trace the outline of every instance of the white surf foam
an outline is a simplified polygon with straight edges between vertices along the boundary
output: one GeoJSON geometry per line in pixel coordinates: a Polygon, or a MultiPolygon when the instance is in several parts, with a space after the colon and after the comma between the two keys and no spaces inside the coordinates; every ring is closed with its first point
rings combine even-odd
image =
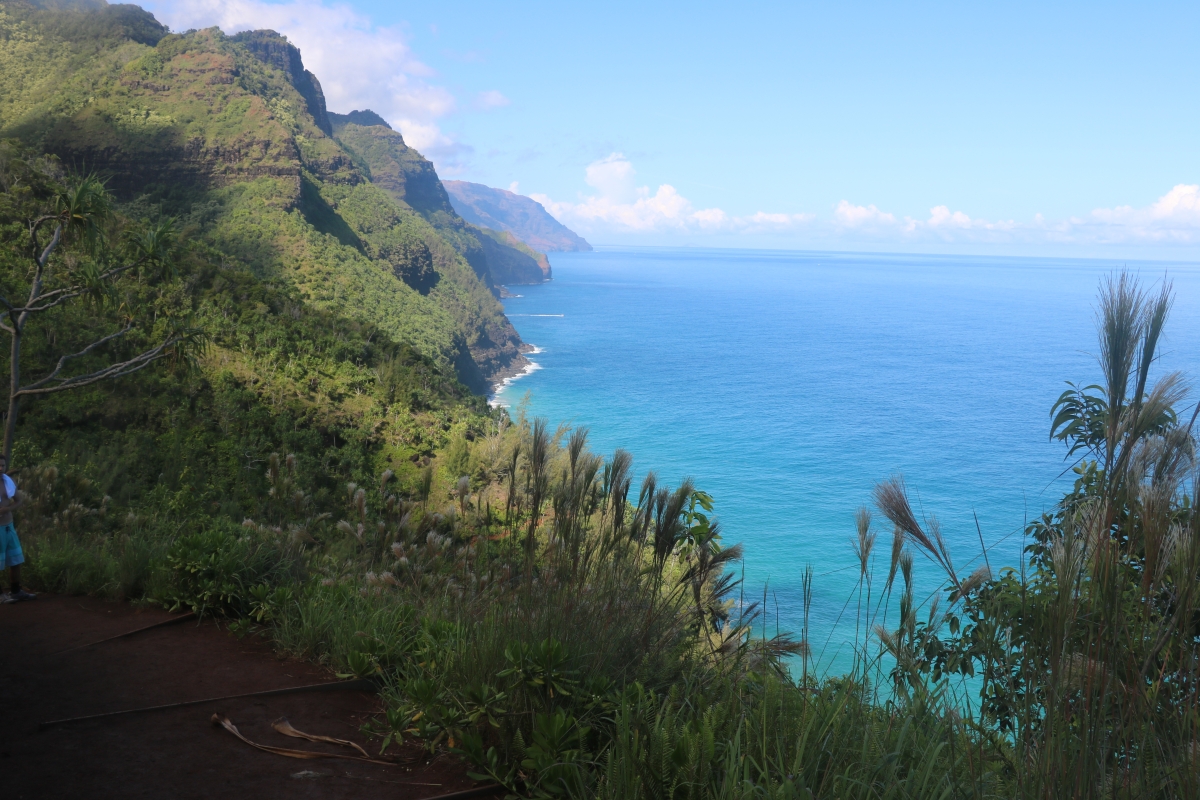
{"type": "MultiPolygon", "coordinates": [[[[507,408],[512,405],[500,397],[505,390],[518,380],[542,368],[541,364],[530,360],[523,370],[516,375],[504,379],[501,383],[488,397],[488,403],[491,408],[502,407],[507,408]]],[[[545,351],[540,347],[533,345],[533,349],[525,355],[534,355],[545,351]]]]}

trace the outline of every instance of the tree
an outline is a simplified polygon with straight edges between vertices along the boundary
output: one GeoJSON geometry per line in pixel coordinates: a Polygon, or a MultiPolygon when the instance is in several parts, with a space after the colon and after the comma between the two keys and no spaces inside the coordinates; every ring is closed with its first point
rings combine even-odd
{"type": "MultiPolygon", "coordinates": [[[[117,215],[103,183],[95,175],[63,179],[52,158],[31,158],[9,143],[0,144],[0,184],[5,196],[0,211],[6,248],[3,281],[0,292],[0,329],[11,338],[9,392],[3,442],[3,456],[10,457],[21,402],[28,398],[74,389],[132,374],[168,356],[185,355],[199,340],[199,333],[169,320],[148,320],[138,314],[132,292],[121,293],[135,282],[170,278],[178,248],[178,238],[171,219],[144,226],[131,225],[117,215]],[[21,373],[23,346],[32,326],[52,311],[71,304],[90,304],[95,315],[108,323],[107,332],[58,356],[47,372],[27,383],[21,373]],[[119,352],[118,346],[129,341],[129,333],[144,327],[152,343],[137,353],[119,352]],[[19,293],[26,296],[24,301],[9,299],[19,293]]],[[[60,331],[69,342],[76,331],[60,331]]]]}

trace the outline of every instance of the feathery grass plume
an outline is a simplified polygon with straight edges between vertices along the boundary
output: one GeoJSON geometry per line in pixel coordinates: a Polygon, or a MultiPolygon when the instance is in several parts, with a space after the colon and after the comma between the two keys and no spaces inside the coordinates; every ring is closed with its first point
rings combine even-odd
{"type": "Polygon", "coordinates": [[[656,498],[654,522],[654,552],[656,564],[661,573],[666,561],[674,551],[681,538],[684,526],[682,518],[688,502],[696,489],[691,478],[686,478],[674,492],[661,488],[656,498]]]}
{"type": "Polygon", "coordinates": [[[913,513],[907,496],[903,476],[896,475],[877,485],[874,491],[876,505],[892,523],[923,549],[931,553],[936,552],[935,546],[922,530],[913,513]]]}
{"type": "Polygon", "coordinates": [[[1161,286],[1158,297],[1152,300],[1144,296],[1141,324],[1141,349],[1138,356],[1137,373],[1137,380],[1132,400],[1135,412],[1138,413],[1138,407],[1145,395],[1149,371],[1154,361],[1158,342],[1173,304],[1173,284],[1165,279],[1161,286]]]}
{"type": "Polygon", "coordinates": [[[855,518],[857,537],[853,544],[854,550],[860,564],[860,573],[864,578],[867,573],[870,557],[876,541],[877,535],[871,531],[871,513],[864,507],[860,507],[856,512],[855,518]]]}
{"type": "Polygon", "coordinates": [[[893,525],[893,534],[888,576],[885,588],[885,592],[890,592],[892,588],[897,570],[899,566],[900,558],[904,548],[905,536],[903,529],[897,525],[893,525]]]}
{"type": "Polygon", "coordinates": [[[913,584],[913,557],[910,550],[905,549],[901,553],[898,561],[906,592],[912,590],[913,584]]]}
{"type": "Polygon", "coordinates": [[[1116,452],[1120,409],[1126,405],[1129,380],[1136,363],[1144,323],[1142,309],[1144,302],[1144,293],[1128,273],[1123,272],[1114,277],[1110,276],[1102,283],[1100,305],[1098,313],[1101,336],[1099,360],[1105,382],[1107,406],[1109,412],[1105,466],[1110,467],[1116,452]]]}
{"type": "Polygon", "coordinates": [[[948,550],[936,520],[930,520],[931,536],[926,534],[917,521],[908,499],[903,477],[898,474],[877,485],[874,491],[874,498],[877,506],[892,523],[899,529],[932,560],[943,568],[952,584],[958,586],[959,582],[951,563],[948,550]]]}
{"type": "Polygon", "coordinates": [[[614,532],[624,527],[625,510],[631,485],[632,456],[628,451],[618,448],[605,468],[604,475],[604,491],[607,502],[607,510],[611,520],[610,524],[614,532]]]}
{"type": "Polygon", "coordinates": [[[454,491],[454,495],[458,499],[460,512],[464,517],[467,512],[467,506],[471,497],[470,484],[470,480],[469,476],[462,476],[457,480],[454,491]]]}
{"type": "Polygon", "coordinates": [[[578,463],[581,455],[585,450],[590,429],[586,426],[580,426],[573,429],[568,441],[567,448],[567,454],[570,467],[570,472],[573,479],[578,467],[578,463]]]}
{"type": "Polygon", "coordinates": [[[645,543],[654,514],[654,506],[658,493],[656,472],[652,470],[646,474],[641,487],[633,524],[631,528],[631,538],[640,543],[645,543]]]}
{"type": "Polygon", "coordinates": [[[547,430],[547,419],[539,417],[535,419],[530,432],[528,450],[528,488],[530,517],[524,545],[527,570],[532,570],[534,553],[536,545],[535,535],[542,516],[542,509],[549,487],[549,464],[551,443],[547,430]]]}
{"type": "Polygon", "coordinates": [[[965,596],[976,590],[985,583],[991,580],[992,574],[990,567],[986,565],[982,565],[974,571],[962,582],[961,587],[958,591],[960,596],[965,596]]]}
{"type": "Polygon", "coordinates": [[[366,521],[366,494],[365,490],[361,488],[357,488],[353,496],[352,503],[359,516],[360,523],[366,521]]]}
{"type": "Polygon", "coordinates": [[[1085,560],[1085,541],[1075,534],[1074,526],[1070,526],[1060,534],[1054,537],[1050,544],[1050,564],[1058,584],[1059,592],[1074,592],[1079,580],[1085,560]]]}

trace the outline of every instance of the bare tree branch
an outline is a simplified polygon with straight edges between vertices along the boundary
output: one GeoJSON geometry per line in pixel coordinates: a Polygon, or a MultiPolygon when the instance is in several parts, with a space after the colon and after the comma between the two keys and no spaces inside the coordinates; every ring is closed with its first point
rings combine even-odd
{"type": "Polygon", "coordinates": [[[50,241],[37,259],[39,269],[39,273],[48,261],[53,252],[61,241],[63,229],[63,227],[60,223],[55,229],[50,241]]]}
{"type": "Polygon", "coordinates": [[[53,386],[42,386],[49,378],[21,389],[12,396],[19,397],[48,394],[89,385],[101,381],[125,376],[136,372],[166,356],[169,348],[183,340],[183,336],[175,336],[163,342],[156,347],[124,362],[117,363],[92,373],[67,379],[53,386]],[[31,388],[39,385],[42,388],[31,388]]]}
{"type": "Polygon", "coordinates": [[[42,225],[48,222],[59,220],[57,215],[43,215],[29,222],[29,235],[36,261],[36,253],[39,248],[38,235],[42,225]]]}
{"type": "Polygon", "coordinates": [[[98,339],[77,352],[62,356],[48,376],[26,386],[21,385],[20,365],[24,328],[31,314],[47,311],[94,292],[103,297],[104,287],[122,274],[148,262],[169,262],[176,242],[172,220],[166,220],[140,234],[125,234],[132,251],[126,250],[124,259],[104,236],[103,223],[113,218],[111,199],[100,180],[93,175],[60,186],[49,206],[43,206],[41,214],[27,220],[29,240],[26,255],[33,262],[28,298],[20,308],[0,297],[0,316],[8,316],[8,325],[0,323],[0,329],[11,336],[8,414],[4,421],[3,455],[11,454],[21,398],[60,392],[135,373],[171,353],[175,346],[195,340],[199,332],[178,330],[158,345],[130,359],[109,365],[87,374],[63,377],[71,363],[124,336],[134,327],[130,318],[120,330],[98,339]],[[87,267],[83,275],[65,275],[67,285],[44,291],[52,273],[51,261],[60,247],[73,238],[67,235],[79,230],[85,238],[95,238],[114,259],[106,264],[117,264],[101,271],[99,265],[87,267]],[[43,248],[41,238],[47,225],[53,226],[53,233],[43,248]]]}
{"type": "Polygon", "coordinates": [[[133,328],[131,323],[120,330],[102,338],[90,344],[82,350],[75,353],[62,356],[59,360],[54,370],[48,375],[42,379],[26,386],[24,390],[35,390],[56,379],[68,362],[86,355],[107,343],[123,336],[133,328]]]}
{"type": "MultiPolygon", "coordinates": [[[[29,314],[33,314],[49,310],[70,300],[80,296],[87,290],[79,287],[71,287],[73,291],[69,293],[60,295],[54,301],[38,305],[27,306],[15,309],[16,313],[29,314]]],[[[44,301],[44,297],[39,299],[44,301]]]]}

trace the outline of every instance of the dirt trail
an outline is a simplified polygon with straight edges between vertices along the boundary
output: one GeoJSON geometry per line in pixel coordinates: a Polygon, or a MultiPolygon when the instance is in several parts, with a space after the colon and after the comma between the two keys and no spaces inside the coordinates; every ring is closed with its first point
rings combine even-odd
{"type": "Polygon", "coordinates": [[[445,756],[429,762],[416,747],[400,754],[410,766],[379,766],[340,760],[298,760],[257,751],[209,722],[214,713],[226,714],[250,740],[267,745],[338,752],[338,747],[283,737],[270,727],[282,715],[301,731],[356,741],[375,753],[358,729],[365,719],[380,710],[373,694],[351,691],[303,693],[226,701],[39,729],[40,722],[139,707],[332,681],[336,678],[312,664],[279,658],[265,643],[251,638],[240,640],[210,622],[187,621],[73,652],[58,651],[169,619],[165,612],[87,598],[41,595],[36,601],[0,606],[0,712],[4,734],[0,744],[0,786],[5,798],[268,798],[381,798],[415,800],[474,787],[462,764],[445,756]]]}

